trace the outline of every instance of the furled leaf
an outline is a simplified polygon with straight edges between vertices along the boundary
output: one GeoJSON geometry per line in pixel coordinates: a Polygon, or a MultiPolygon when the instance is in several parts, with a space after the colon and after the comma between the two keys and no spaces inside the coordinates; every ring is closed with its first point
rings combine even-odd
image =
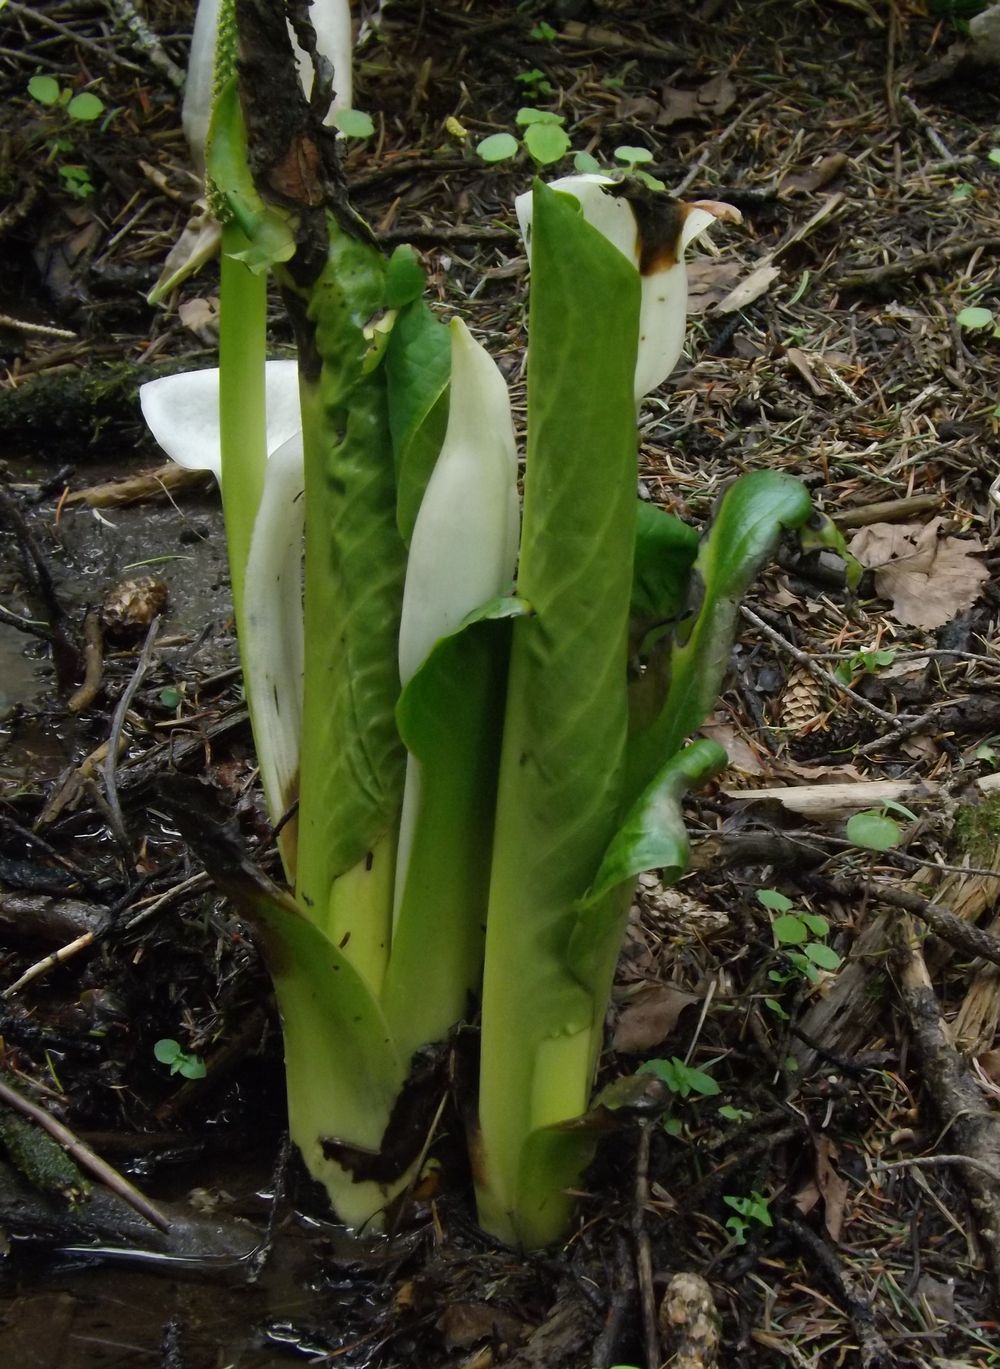
{"type": "Polygon", "coordinates": [[[725,750],[714,742],[700,739],[669,759],[654,780],[635,803],[605,854],[594,882],[581,904],[582,909],[590,910],[600,903],[606,895],[622,884],[631,885],[637,875],[652,868],[660,871],[661,882],[666,885],[673,883],[685,872],[689,856],[689,841],[679,803],[687,789],[701,784],[725,767],[727,760],[725,750]]]}
{"type": "Polygon", "coordinates": [[[633,389],[640,277],[629,261],[585,222],[575,202],[536,183],[529,341],[529,423],[522,547],[517,590],[534,612],[514,625],[491,885],[483,1017],[481,1214],[493,1232],[538,1245],[558,1231],[566,1203],[542,1176],[544,1213],[520,1211],[518,1195],[522,1143],[530,1131],[583,1113],[589,1088],[594,1024],[603,1011],[568,971],[562,958],[576,918],[574,906],[593,878],[595,855],[611,840],[620,809],[627,712],[626,660],[635,512],[636,444],[633,389]],[[591,345],[598,326],[604,346],[591,345]]]}
{"type": "Polygon", "coordinates": [[[754,577],[775,551],[783,529],[800,527],[812,512],[808,492],[800,482],[779,472],[761,471],[740,477],[724,494],[709,531],[703,539],[692,573],[692,590],[695,596],[690,617],[679,626],[670,656],[670,687],[659,717],[630,741],[630,792],[639,793],[710,712],[723,685],[737,623],[739,603],[754,577]]]}
{"type": "Polygon", "coordinates": [[[647,626],[674,618],[681,612],[686,602],[689,573],[696,559],[700,540],[697,530],[653,504],[641,500],[637,506],[637,514],[633,580],[630,613],[631,619],[647,626]]]}
{"type": "Polygon", "coordinates": [[[397,868],[397,906],[391,955],[382,996],[386,1015],[404,1060],[419,1047],[439,1039],[466,1014],[469,997],[480,985],[492,833],[511,620],[525,611],[520,601],[507,599],[486,606],[450,636],[439,641],[403,691],[397,709],[398,728],[411,757],[397,868]]]}
{"type": "Polygon", "coordinates": [[[423,495],[443,442],[448,416],[448,385],[451,362],[451,342],[448,326],[437,320],[423,299],[417,299],[400,310],[390,336],[385,359],[388,382],[389,417],[397,477],[397,526],[404,541],[409,542],[423,495]]]}
{"type": "MultiPolygon", "coordinates": [[[[344,232],[331,218],[329,257],[318,280],[310,288],[311,309],[304,313],[300,351],[319,360],[301,375],[306,500],[304,739],[301,769],[297,898],[339,946],[346,936],[347,957],[368,967],[373,985],[378,983],[388,948],[393,859],[389,834],[395,830],[401,803],[405,754],[396,730],[394,712],[399,690],[397,651],[405,552],[395,522],[395,493],[384,366],[368,370],[364,322],[380,313],[384,298],[384,264],[376,248],[344,232]],[[352,880],[335,891],[334,884],[353,870],[352,880]]],[[[303,289],[294,279],[286,280],[289,290],[303,289]]]]}

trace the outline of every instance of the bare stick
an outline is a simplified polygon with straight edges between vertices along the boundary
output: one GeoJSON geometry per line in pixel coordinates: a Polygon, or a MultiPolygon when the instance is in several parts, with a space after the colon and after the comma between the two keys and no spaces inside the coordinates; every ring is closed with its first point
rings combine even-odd
{"type": "Polygon", "coordinates": [[[160,619],[157,615],[151,622],[136,668],[115,709],[108,744],[108,751],[102,769],[108,803],[117,836],[124,848],[129,847],[117,788],[116,771],[119,744],[126,714],[148,668],[159,625],[160,619]]]}

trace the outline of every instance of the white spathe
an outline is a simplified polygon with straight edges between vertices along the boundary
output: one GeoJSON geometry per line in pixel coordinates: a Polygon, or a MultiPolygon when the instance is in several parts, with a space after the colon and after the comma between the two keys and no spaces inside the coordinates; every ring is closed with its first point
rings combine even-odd
{"type": "MultiPolygon", "coordinates": [[[[157,378],[140,386],[140,400],[143,416],[154,438],[172,460],[185,468],[211,470],[221,484],[221,448],[219,402],[219,368],[210,368],[157,378]]],[[[265,368],[266,406],[266,447],[269,456],[301,430],[297,362],[293,360],[267,361],[265,368]]]]}
{"type": "Polygon", "coordinates": [[[454,631],[471,612],[511,589],[516,559],[519,530],[516,445],[506,382],[494,361],[459,318],[451,322],[451,373],[448,422],[444,441],[421,502],[411,539],[404,589],[399,644],[400,679],[404,686],[424,661],[436,641],[454,631]]]}
{"type": "MultiPolygon", "coordinates": [[[[199,0],[193,32],[182,111],[182,122],[198,171],[204,171],[206,143],[211,114],[216,45],[220,0],[199,0]]],[[[349,0],[313,0],[309,14],[317,35],[317,50],[333,65],[335,99],[324,121],[329,124],[336,110],[351,106],[353,41],[349,0]]],[[[311,92],[313,74],[310,58],[291,35],[301,82],[307,97],[311,92]]]]}
{"type": "MultiPolygon", "coordinates": [[[[400,680],[404,687],[424,661],[437,640],[455,631],[472,612],[511,590],[517,558],[520,525],[515,437],[506,382],[494,361],[459,318],[451,322],[451,370],[448,422],[444,441],[421,502],[411,539],[404,590],[399,643],[400,680]]],[[[407,764],[397,852],[394,916],[399,914],[421,798],[422,778],[420,762],[411,754],[407,764]]]]}
{"type": "MultiPolygon", "coordinates": [[[[268,361],[265,367],[267,464],[261,499],[252,531],[244,578],[244,684],[252,715],[262,786],[272,822],[281,820],[296,796],[299,769],[304,660],[302,574],[304,457],[298,387],[298,370],[296,361],[268,361]]],[[[140,387],[142,413],[156,441],[178,465],[212,471],[221,484],[221,458],[218,367],[159,378],[140,387]]]]}
{"type": "MultiPolygon", "coordinates": [[[[681,355],[686,327],[687,303],[687,273],[683,252],[717,218],[739,223],[742,217],[734,207],[713,201],[700,201],[685,205],[672,265],[642,276],[638,350],[635,381],[636,403],[667,379],[681,355]]],[[[641,238],[636,217],[629,199],[607,193],[607,188],[621,183],[600,174],[581,174],[551,181],[549,188],[570,194],[579,201],[584,218],[639,269],[641,238]]],[[[515,207],[521,233],[530,262],[531,249],[530,236],[533,204],[531,191],[516,198],[515,207]]]]}

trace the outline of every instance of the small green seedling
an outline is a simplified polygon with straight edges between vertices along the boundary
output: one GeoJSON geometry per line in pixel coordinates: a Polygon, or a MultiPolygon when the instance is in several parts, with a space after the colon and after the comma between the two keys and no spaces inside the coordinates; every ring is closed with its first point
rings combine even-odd
{"type": "Polygon", "coordinates": [[[687,1098],[693,1093],[705,1097],[718,1095],[721,1087],[708,1073],[688,1065],[676,1056],[669,1060],[659,1059],[645,1062],[637,1073],[652,1075],[662,1081],[675,1094],[682,1098],[687,1098]]]}
{"type": "Polygon", "coordinates": [[[547,22],[542,20],[529,31],[529,37],[537,41],[549,42],[553,42],[557,36],[556,30],[547,22]]]}
{"type": "MultiPolygon", "coordinates": [[[[765,907],[779,914],[772,920],[772,931],[777,945],[794,968],[791,974],[771,969],[768,977],[776,984],[783,985],[796,976],[803,976],[812,983],[818,982],[820,970],[833,971],[839,967],[842,958],[825,942],[829,932],[829,924],[823,916],[806,911],[795,910],[791,900],[775,889],[757,890],[756,899],[765,907]]],[[[779,1018],[787,1020],[789,1015],[776,999],[768,998],[764,1003],[779,1018]]]]}
{"type": "Polygon", "coordinates": [[[517,74],[515,79],[530,97],[540,96],[547,97],[555,95],[555,88],[544,71],[536,67],[517,74]]]}
{"type": "MultiPolygon", "coordinates": [[[[534,161],[541,166],[548,165],[560,160],[570,149],[570,138],[563,127],[564,121],[563,117],[548,111],[526,106],[518,110],[515,122],[524,130],[522,143],[534,161]]],[[[488,136],[477,145],[477,154],[486,162],[498,162],[510,159],[516,155],[519,145],[517,139],[509,133],[499,133],[488,136]]]]}
{"type": "Polygon", "coordinates": [[[856,651],[850,658],[839,663],[835,671],[837,678],[846,685],[850,685],[856,677],[866,674],[875,674],[881,669],[891,665],[895,658],[895,651],[890,649],[873,649],[856,651]]]}
{"type": "Polygon", "coordinates": [[[641,146],[621,145],[614,150],[614,156],[625,164],[627,172],[643,183],[647,188],[659,191],[666,190],[665,183],[642,168],[642,164],[653,161],[653,154],[647,149],[641,146]]]}
{"type": "Polygon", "coordinates": [[[749,1197],[738,1197],[731,1195],[724,1195],[723,1200],[725,1204],[734,1210],[735,1215],[729,1218],[725,1225],[732,1233],[735,1244],[740,1245],[746,1244],[746,1232],[754,1222],[768,1228],[773,1227],[773,1218],[770,1211],[770,1200],[754,1189],[749,1197]]]}
{"type": "Polygon", "coordinates": [[[79,122],[93,122],[103,113],[105,106],[98,96],[90,92],[84,92],[74,95],[70,89],[61,87],[55,78],[47,75],[36,75],[29,81],[27,89],[30,96],[44,107],[63,109],[70,119],[79,122]]]}
{"type": "Polygon", "coordinates": [[[753,1116],[752,1112],[748,1110],[735,1107],[727,1104],[720,1107],[718,1111],[718,1115],[725,1120],[737,1123],[751,1120],[753,1116]]]}
{"type": "MultiPolygon", "coordinates": [[[[27,86],[28,94],[39,104],[57,116],[56,131],[47,140],[50,163],[58,155],[73,152],[73,140],[59,131],[75,124],[92,123],[104,113],[105,105],[95,93],[87,91],[74,95],[69,88],[62,87],[54,77],[41,74],[32,77],[27,86]]],[[[95,188],[88,169],[85,165],[74,163],[59,164],[58,173],[62,189],[75,198],[84,199],[93,194],[95,188]]]]}
{"type": "Polygon", "coordinates": [[[203,1059],[196,1054],[185,1052],[176,1040],[165,1038],[156,1042],[154,1046],[154,1055],[159,1063],[169,1066],[171,1075],[180,1074],[189,1080],[204,1078],[207,1072],[203,1059]]]}

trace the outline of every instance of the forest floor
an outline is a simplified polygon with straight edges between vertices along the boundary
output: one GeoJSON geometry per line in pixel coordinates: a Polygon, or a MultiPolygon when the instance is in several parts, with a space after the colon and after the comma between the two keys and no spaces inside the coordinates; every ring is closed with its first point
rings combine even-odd
{"type": "MultiPolygon", "coordinates": [[[[441,1179],[405,1212],[392,1242],[348,1240],[327,1218],[283,1143],[282,1047],[267,982],[249,935],[157,811],[153,782],[170,768],[201,776],[227,795],[261,860],[269,855],[236,659],[217,494],[200,476],[173,484],[138,415],[137,384],[166,371],[213,364],[218,275],[212,264],[157,310],[144,299],[200,195],[180,125],[177,84],[192,19],[186,0],[148,0],[145,45],[112,16],[135,11],[117,0],[10,0],[0,15],[0,433],[0,1082],[47,1109],[173,1217],[167,1238],[105,1187],[76,1208],[0,1165],[0,1356],[7,1365],[254,1369],[302,1362],[393,1369],[570,1369],[665,1362],[679,1349],[675,1326],[654,1316],[665,1292],[711,1300],[722,1340],[717,1360],[703,1337],[695,1366],[1000,1366],[1000,701],[998,435],[1000,428],[1000,76],[946,58],[959,30],[919,0],[717,0],[489,5],[479,0],[392,0],[361,27],[354,104],[374,115],[376,135],[347,149],[353,200],[387,244],[410,241],[421,251],[442,317],[459,311],[504,368],[522,419],[526,266],[511,207],[533,172],[526,158],[488,167],[472,149],[529,105],[558,111],[576,148],[612,166],[619,145],[643,146],[672,193],[736,204],[745,226],[718,230],[692,263],[688,358],[641,414],[641,492],[700,524],[733,473],[775,467],[802,477],[870,569],[852,594],[836,559],[787,549],[749,598],[729,686],[707,731],[728,746],[732,768],[689,808],[695,870],[673,891],[644,878],[621,961],[601,1079],[632,1075],[645,1060],[683,1062],[666,1113],[635,1116],[602,1144],[566,1248],[523,1259],[477,1233],[451,1105],[435,1140],[441,1179]],[[26,93],[35,74],[99,95],[106,114],[86,125],[26,93]],[[181,1081],[153,1053],[167,1039],[207,1065],[205,1077],[181,1081]],[[899,844],[860,850],[845,825],[861,812],[899,844]]],[[[273,299],[272,354],[290,355],[291,328],[273,299]]],[[[11,1112],[0,1109],[0,1140],[10,1163],[19,1153],[11,1112]]]]}

